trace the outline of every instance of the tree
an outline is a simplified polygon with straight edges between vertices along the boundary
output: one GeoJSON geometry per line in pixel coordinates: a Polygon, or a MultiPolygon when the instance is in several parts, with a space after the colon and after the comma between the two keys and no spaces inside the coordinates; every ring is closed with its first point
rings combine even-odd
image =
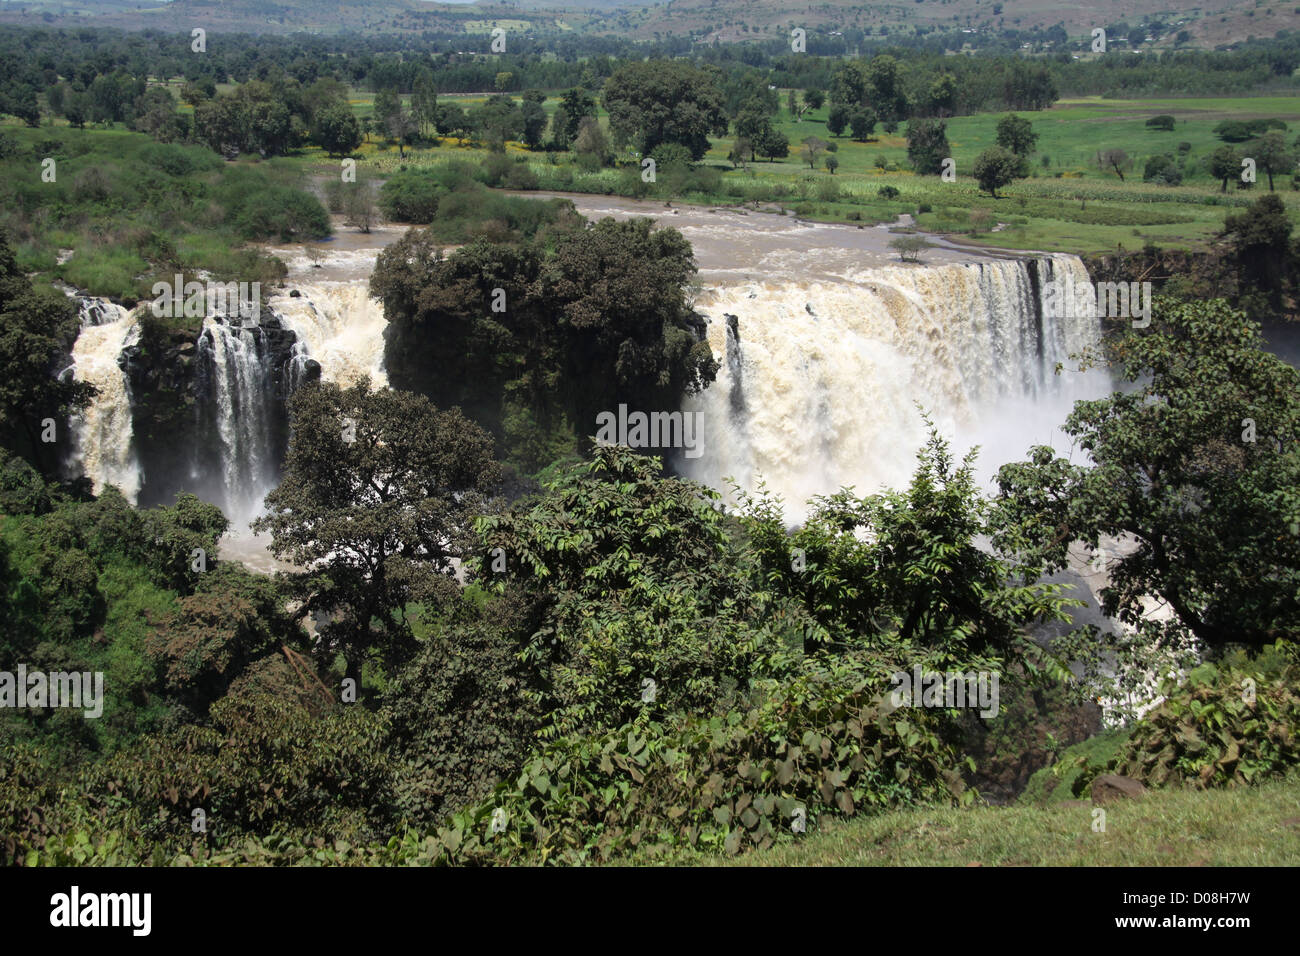
{"type": "Polygon", "coordinates": [[[577,136],[582,120],[587,117],[596,118],[598,114],[596,100],[588,90],[581,87],[573,87],[564,93],[553,120],[553,136],[560,143],[559,133],[563,133],[562,144],[558,148],[567,148],[577,136]]]}
{"type": "Polygon", "coordinates": [[[1037,134],[1033,132],[1031,122],[1014,114],[1009,114],[1001,119],[997,126],[997,145],[1020,157],[1027,157],[1033,150],[1038,138],[1037,134]]]}
{"type": "Polygon", "coordinates": [[[1221,236],[1230,241],[1240,285],[1245,292],[1242,300],[1262,299],[1262,303],[1250,310],[1255,313],[1274,314],[1282,309],[1282,295],[1294,268],[1291,244],[1292,223],[1284,205],[1277,195],[1270,193],[1262,196],[1239,214],[1226,216],[1221,236]]]}
{"type": "Polygon", "coordinates": [[[1216,148],[1207,161],[1208,170],[1213,178],[1221,181],[1221,192],[1226,192],[1228,180],[1237,175],[1241,171],[1240,155],[1230,146],[1226,145],[1216,148]]]}
{"type": "Polygon", "coordinates": [[[789,141],[785,134],[780,132],[768,122],[754,141],[754,149],[758,154],[767,156],[769,163],[776,158],[783,158],[789,155],[789,141]]]}
{"type": "Polygon", "coordinates": [[[815,168],[819,155],[826,150],[826,142],[815,136],[804,137],[802,154],[803,160],[808,163],[811,169],[815,168]]]}
{"type": "Polygon", "coordinates": [[[316,115],[316,121],[312,131],[312,140],[325,149],[328,156],[344,156],[349,154],[362,144],[362,134],[360,124],[352,110],[345,103],[322,108],[316,115]]]}
{"type": "Polygon", "coordinates": [[[1271,130],[1259,138],[1249,149],[1251,155],[1267,172],[1270,192],[1274,190],[1274,172],[1279,173],[1295,167],[1297,155],[1295,150],[1287,144],[1284,134],[1276,130],[1271,130]]]}
{"type": "Polygon", "coordinates": [[[66,417],[75,410],[87,407],[96,393],[92,385],[59,376],[80,327],[74,301],[49,287],[35,290],[18,265],[6,237],[0,233],[0,360],[6,372],[0,385],[0,444],[22,456],[48,478],[56,475],[60,449],[66,447],[66,417]],[[55,420],[54,442],[43,441],[46,418],[55,420]]]}
{"type": "Polygon", "coordinates": [[[853,140],[864,143],[871,135],[874,130],[877,120],[876,114],[872,111],[867,109],[858,109],[852,112],[850,119],[853,140]]]}
{"type": "Polygon", "coordinates": [[[826,156],[825,165],[828,170],[833,176],[840,164],[838,158],[833,154],[826,156]]]}
{"type": "Polygon", "coordinates": [[[803,96],[804,101],[811,110],[819,110],[825,102],[825,94],[820,89],[812,88],[804,91],[803,96]]]}
{"type": "Polygon", "coordinates": [[[541,147],[548,121],[547,115],[543,106],[534,100],[525,100],[521,107],[523,141],[530,149],[535,150],[541,147]]]}
{"type": "Polygon", "coordinates": [[[835,136],[841,136],[849,124],[851,112],[849,107],[842,105],[834,105],[829,112],[827,122],[828,131],[835,136]]]}
{"type": "Polygon", "coordinates": [[[596,117],[583,117],[574,145],[574,150],[580,159],[587,157],[587,161],[598,168],[608,165],[613,159],[614,155],[608,140],[596,117]]]}
{"type": "Polygon", "coordinates": [[[411,114],[422,137],[435,126],[438,108],[436,87],[432,75],[427,71],[423,71],[414,82],[411,100],[411,114]]]}
{"type": "Polygon", "coordinates": [[[1103,171],[1109,170],[1115,172],[1121,181],[1124,181],[1124,172],[1132,167],[1133,161],[1123,149],[1113,148],[1098,150],[1095,158],[1099,169],[1103,171]]]}
{"type": "Polygon", "coordinates": [[[997,547],[1021,554],[1027,563],[1049,572],[1065,566],[1071,541],[1081,541],[1095,551],[1102,536],[1130,536],[1137,548],[1108,564],[1110,583],[1101,593],[1103,612],[1124,621],[1153,644],[1178,645],[1192,635],[1208,649],[1239,643],[1254,647],[1300,633],[1300,373],[1264,350],[1258,326],[1219,300],[1180,303],[1158,298],[1151,328],[1126,331],[1107,352],[1126,387],[1105,399],[1077,402],[1063,429],[1088,455],[1088,464],[1068,463],[1046,447],[1033,448],[1028,461],[1004,466],[999,472],[997,547]],[[1149,595],[1173,610],[1168,622],[1145,615],[1149,595]]]}
{"type": "Polygon", "coordinates": [[[997,190],[1010,184],[1017,178],[1024,175],[1024,160],[1010,151],[1000,146],[994,146],[985,150],[977,157],[973,169],[973,174],[982,189],[997,199],[997,190]]]}
{"type": "Polygon", "coordinates": [[[944,73],[933,82],[926,99],[927,110],[930,115],[938,117],[945,117],[950,116],[956,111],[957,91],[957,82],[951,74],[944,73]]]}
{"type": "Polygon", "coordinates": [[[907,235],[891,241],[888,245],[899,252],[900,260],[915,262],[919,261],[919,255],[924,249],[932,247],[933,244],[921,236],[913,235],[907,235]]]}
{"type": "Polygon", "coordinates": [[[728,153],[728,158],[732,163],[734,168],[745,168],[746,163],[753,159],[754,151],[751,141],[744,137],[737,137],[734,142],[732,150],[728,153]]]}
{"type": "Polygon", "coordinates": [[[915,118],[908,122],[907,139],[908,158],[916,172],[924,175],[937,174],[941,171],[943,160],[951,155],[951,150],[946,137],[946,124],[943,120],[915,118]]]}
{"type": "Polygon", "coordinates": [[[358,229],[362,234],[369,234],[378,214],[373,186],[370,182],[360,181],[359,182],[344,184],[344,225],[358,229]]]}
{"type": "Polygon", "coordinates": [[[322,609],[337,616],[320,631],[328,648],[335,644],[346,660],[347,676],[360,682],[362,663],[377,648],[390,665],[409,659],[417,647],[407,616],[407,607],[416,602],[437,605],[455,593],[451,559],[465,556],[471,541],[471,519],[484,511],[501,475],[493,459],[491,437],[457,410],[439,411],[424,397],[396,390],[373,389],[365,378],[346,391],[331,383],[312,383],[295,391],[290,406],[293,433],[280,485],[266,497],[267,514],[253,523],[257,532],[270,531],[272,553],[306,569],[294,578],[304,602],[300,614],[322,609]]]}
{"type": "Polygon", "coordinates": [[[867,100],[868,83],[865,66],[859,61],[850,61],[843,64],[833,72],[829,96],[831,105],[849,108],[864,105],[867,100]]]}
{"type": "Polygon", "coordinates": [[[1175,161],[1170,156],[1158,155],[1148,158],[1144,167],[1143,178],[1144,182],[1152,182],[1169,185],[1178,185],[1182,179],[1182,173],[1175,161]]]}
{"type": "Polygon", "coordinates": [[[618,144],[630,143],[643,154],[651,154],[660,143],[674,142],[689,148],[693,160],[703,159],[709,147],[709,135],[725,135],[728,126],[715,70],[698,68],[684,61],[652,60],[630,63],[620,68],[607,81],[604,94],[610,127],[618,144]]]}
{"type": "Polygon", "coordinates": [[[881,54],[870,58],[866,68],[866,98],[860,105],[870,104],[875,113],[886,121],[896,121],[904,119],[910,114],[910,108],[905,90],[901,64],[891,55],[881,54]]]}
{"type": "Polygon", "coordinates": [[[1161,131],[1173,131],[1175,128],[1176,121],[1174,116],[1167,114],[1162,114],[1151,117],[1146,121],[1145,127],[1161,131]]]}

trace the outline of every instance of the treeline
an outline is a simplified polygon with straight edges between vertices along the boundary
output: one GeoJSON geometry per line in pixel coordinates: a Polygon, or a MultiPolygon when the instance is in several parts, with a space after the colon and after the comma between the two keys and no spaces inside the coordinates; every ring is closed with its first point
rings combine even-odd
{"type": "MultiPolygon", "coordinates": [[[[905,82],[918,103],[935,77],[946,73],[958,79],[957,113],[1027,106],[1006,92],[1026,63],[1049,72],[1052,84],[1066,95],[1206,95],[1293,88],[1292,74],[1300,64],[1300,37],[1283,30],[1276,38],[1249,41],[1233,49],[1213,52],[1181,49],[1135,55],[1119,48],[1099,58],[1074,59],[1073,45],[1051,31],[994,43],[985,35],[959,33],[914,36],[810,37],[809,53],[793,55],[786,41],[703,46],[676,39],[642,45],[620,39],[573,37],[533,40],[512,36],[508,54],[489,54],[486,37],[453,37],[415,41],[410,38],[213,36],[202,54],[191,52],[189,36],[104,30],[65,31],[0,28],[0,54],[11,67],[0,84],[0,110],[35,125],[44,110],[60,111],[42,100],[61,82],[77,93],[86,93],[97,111],[95,122],[121,113],[111,105],[114,98],[134,101],[146,81],[179,78],[200,88],[259,80],[277,84],[287,77],[306,87],[322,78],[361,88],[411,94],[423,83],[435,93],[561,89],[581,86],[594,90],[624,62],[685,57],[718,68],[726,78],[757,69],[769,84],[780,87],[827,89],[844,58],[888,54],[904,64],[905,82]],[[973,47],[979,55],[955,58],[949,52],[973,47]]],[[[1116,24],[1116,41],[1143,31],[1116,24]]]]}

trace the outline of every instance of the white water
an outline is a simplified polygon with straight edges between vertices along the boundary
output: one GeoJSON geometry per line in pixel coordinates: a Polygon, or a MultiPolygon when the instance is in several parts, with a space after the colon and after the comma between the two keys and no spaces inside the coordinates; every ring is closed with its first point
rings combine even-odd
{"type": "MultiPolygon", "coordinates": [[[[787,517],[798,521],[809,498],[851,485],[861,494],[908,482],[927,434],[918,403],[960,451],[981,444],[978,472],[985,482],[1003,462],[1022,459],[1031,444],[1061,445],[1058,429],[1076,399],[1103,393],[1107,384],[1102,377],[1052,373],[1056,364],[1100,339],[1100,323],[1095,318],[1043,319],[1041,337],[1028,265],[1022,260],[989,260],[923,267],[888,266],[812,281],[787,278],[722,286],[706,294],[698,307],[710,318],[709,343],[722,365],[715,383],[685,406],[703,414],[705,453],[682,466],[688,475],[725,491],[728,477],[752,490],[760,479],[785,500],[787,517]],[[728,333],[727,313],[738,317],[736,338],[728,333]]],[[[1087,283],[1086,269],[1075,256],[1039,259],[1043,281],[1070,271],[1077,282],[1087,283]]]]}
{"type": "Polygon", "coordinates": [[[363,376],[368,376],[375,387],[387,386],[388,382],[383,363],[385,319],[382,303],[370,297],[366,280],[352,280],[293,284],[300,296],[278,295],[271,300],[271,307],[299,338],[293,350],[300,373],[303,364],[309,357],[321,364],[321,378],[348,388],[363,376]]]}
{"type": "Polygon", "coordinates": [[[217,407],[217,428],[222,445],[223,509],[234,525],[244,525],[259,513],[263,498],[275,486],[278,463],[272,459],[270,414],[273,397],[270,385],[270,370],[265,365],[259,343],[260,330],[222,322],[216,317],[205,318],[200,351],[209,355],[212,366],[212,386],[217,407]]]}
{"type": "Polygon", "coordinates": [[[140,329],[129,310],[106,299],[79,298],[81,330],[72,350],[73,365],[69,370],[76,380],[94,385],[99,392],[89,407],[70,416],[74,468],[91,479],[97,495],[108,485],[115,485],[133,505],[136,501],[143,480],[133,441],[132,404],[129,380],[118,364],[122,350],[136,342],[140,329]]]}

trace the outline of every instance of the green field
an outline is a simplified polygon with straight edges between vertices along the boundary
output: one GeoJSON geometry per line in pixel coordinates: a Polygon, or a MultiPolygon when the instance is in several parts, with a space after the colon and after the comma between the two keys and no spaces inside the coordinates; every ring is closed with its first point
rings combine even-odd
{"type": "MultiPolygon", "coordinates": [[[[1004,189],[997,200],[981,192],[969,173],[978,154],[995,142],[998,113],[948,119],[948,136],[959,177],[952,184],[908,171],[905,136],[880,131],[867,143],[830,135],[826,129],[827,106],[795,120],[783,106],[775,121],[791,142],[791,155],[783,160],[754,162],[738,170],[726,159],[734,143],[730,137],[716,138],[703,163],[721,173],[719,189],[681,196],[685,201],[718,204],[774,201],[809,219],[873,224],[930,206],[917,217],[919,228],[973,243],[1015,249],[1094,253],[1140,248],[1149,243],[1172,248],[1201,249],[1218,232],[1228,211],[1243,207],[1268,188],[1262,169],[1254,189],[1238,189],[1233,182],[1225,194],[1202,166],[1204,158],[1221,144],[1212,128],[1225,119],[1280,118],[1295,129],[1300,120],[1300,97],[1109,100],[1098,98],[1063,100],[1047,111],[1025,113],[1039,137],[1031,162],[1031,176],[1004,189]],[[1146,158],[1164,152],[1178,157],[1178,143],[1188,143],[1185,185],[1173,187],[1141,182],[1146,158]],[[840,165],[832,177],[821,161],[814,170],[799,158],[799,143],[809,135],[835,142],[840,165]],[[1096,167],[1094,156],[1100,147],[1124,149],[1135,163],[1123,180],[1096,167]],[[1161,112],[1176,116],[1176,129],[1166,132],[1146,128],[1145,120],[1161,112]],[[971,236],[971,210],[986,210],[995,227],[971,236]],[[899,189],[899,197],[882,200],[878,190],[887,185],[899,189]]],[[[511,153],[525,157],[546,188],[603,193],[620,192],[620,170],[580,173],[565,154],[550,156],[510,144],[511,153]]],[[[443,138],[436,148],[399,150],[372,138],[360,151],[365,167],[383,176],[402,166],[419,166],[459,156],[479,163],[486,153],[465,142],[443,138]]],[[[1275,177],[1275,186],[1289,209],[1300,214],[1300,194],[1285,175],[1275,177]]],[[[349,99],[362,117],[373,112],[373,95],[357,92],[349,99]]],[[[486,99],[481,95],[443,95],[440,100],[471,108],[486,99]]],[[[311,163],[320,159],[319,151],[308,149],[302,157],[311,163]]],[[[551,113],[560,101],[551,96],[544,106],[551,113]]]]}

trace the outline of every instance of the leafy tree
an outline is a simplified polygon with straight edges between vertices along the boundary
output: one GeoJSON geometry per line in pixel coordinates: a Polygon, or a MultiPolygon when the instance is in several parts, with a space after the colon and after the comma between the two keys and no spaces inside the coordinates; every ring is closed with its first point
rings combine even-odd
{"type": "Polygon", "coordinates": [[[890,242],[889,246],[898,251],[900,260],[918,262],[920,253],[925,249],[934,245],[921,236],[910,235],[900,237],[890,242]]]}
{"type": "Polygon", "coordinates": [[[691,482],[660,476],[659,462],[620,445],[595,448],[593,460],[567,468],[541,497],[520,503],[506,514],[485,516],[476,522],[482,541],[476,575],[487,582],[505,580],[517,585],[546,611],[543,625],[528,635],[522,656],[537,676],[539,709],[548,715],[548,734],[612,729],[641,713],[718,712],[745,692],[750,679],[763,671],[765,655],[781,649],[780,631],[767,612],[767,600],[728,543],[722,515],[712,506],[717,494],[691,482]],[[506,557],[506,572],[493,573],[489,556],[495,548],[506,557]],[[642,701],[647,680],[657,689],[652,702],[642,701]]]}
{"type": "Polygon", "coordinates": [[[823,91],[816,88],[804,90],[803,95],[804,101],[810,109],[817,110],[821,108],[825,102],[825,95],[823,91]]]}
{"type": "Polygon", "coordinates": [[[973,167],[973,174],[981,189],[990,193],[993,197],[997,199],[997,190],[1010,184],[1017,178],[1025,175],[1024,160],[1012,152],[1000,146],[993,146],[983,151],[977,158],[973,167]]]}
{"type": "Polygon", "coordinates": [[[890,54],[879,54],[868,61],[866,67],[866,99],[860,105],[870,104],[874,112],[886,121],[906,119],[911,111],[904,87],[902,65],[890,54]]]}
{"type": "Polygon", "coordinates": [[[1214,179],[1221,181],[1221,192],[1226,192],[1228,180],[1237,175],[1241,169],[1240,155],[1230,146],[1225,145],[1217,148],[1210,156],[1207,161],[1207,168],[1214,179]]]}
{"type": "Polygon", "coordinates": [[[325,107],[318,112],[312,134],[314,141],[325,150],[328,156],[344,156],[350,154],[362,144],[362,134],[359,121],[351,109],[345,103],[325,107]]]}
{"type": "Polygon", "coordinates": [[[1032,449],[1030,460],[1000,469],[996,546],[1021,554],[1027,565],[1052,570],[1065,567],[1067,548],[1077,540],[1096,550],[1102,536],[1129,536],[1137,548],[1108,564],[1110,583],[1101,593],[1103,612],[1130,625],[1154,645],[1174,646],[1193,636],[1209,649],[1236,643],[1257,646],[1300,633],[1300,394],[1300,373],[1263,350],[1258,326],[1219,300],[1180,303],[1158,298],[1153,328],[1125,332],[1108,351],[1126,388],[1104,399],[1077,402],[1063,429],[1089,455],[1089,464],[1070,463],[1045,446],[1032,449]],[[1168,622],[1145,616],[1147,596],[1154,596],[1175,613],[1168,622]]]}
{"type": "Polygon", "coordinates": [[[523,142],[531,149],[535,150],[541,147],[547,125],[549,120],[544,108],[541,104],[533,100],[525,100],[521,106],[522,132],[523,142]]]}
{"type": "Polygon", "coordinates": [[[827,122],[828,131],[835,136],[840,136],[849,125],[852,114],[850,107],[838,104],[831,107],[829,112],[827,122]]]}
{"type": "Polygon", "coordinates": [[[376,648],[390,666],[409,658],[416,648],[406,609],[413,601],[437,605],[453,589],[451,560],[464,554],[471,518],[485,506],[500,477],[489,436],[455,410],[439,411],[426,398],[397,390],[373,389],[365,378],[346,391],[331,383],[310,384],[296,391],[290,405],[293,432],[280,485],[267,496],[267,514],[254,522],[254,530],[271,532],[271,552],[307,569],[296,577],[304,614],[317,610],[333,612],[337,617],[320,629],[327,646],[336,646],[346,660],[347,676],[360,682],[362,661],[376,648]]]}
{"type": "Polygon", "coordinates": [[[1154,182],[1169,185],[1178,185],[1182,179],[1182,173],[1177,164],[1171,157],[1160,155],[1148,158],[1144,167],[1143,178],[1145,182],[1154,182]]]}
{"type": "Polygon", "coordinates": [[[46,476],[55,476],[61,444],[67,441],[67,415],[89,405],[95,393],[94,386],[59,376],[80,327],[74,301],[50,287],[34,288],[18,265],[6,237],[0,233],[0,359],[6,372],[0,385],[0,444],[22,456],[46,476]],[[54,442],[43,441],[47,419],[55,420],[54,442]]]}
{"type": "Polygon", "coordinates": [[[674,142],[689,148],[693,160],[702,159],[709,147],[708,135],[725,135],[728,126],[715,71],[698,68],[683,61],[652,60],[627,64],[615,72],[606,83],[604,94],[611,129],[618,143],[632,143],[642,154],[650,154],[659,143],[674,142]]]}
{"type": "Polygon", "coordinates": [[[825,165],[828,170],[833,176],[840,164],[839,158],[832,154],[826,157],[825,165]]]}
{"type": "Polygon", "coordinates": [[[929,115],[940,117],[950,116],[955,112],[958,86],[955,79],[951,74],[945,73],[934,80],[926,97],[926,105],[929,115]]]}
{"type": "Polygon", "coordinates": [[[756,153],[767,156],[769,163],[777,158],[786,158],[789,154],[789,141],[785,134],[777,130],[769,122],[754,140],[754,148],[756,153]]]}
{"type": "Polygon", "coordinates": [[[1286,208],[1278,196],[1271,193],[1262,196],[1241,213],[1227,216],[1221,235],[1230,242],[1232,257],[1241,287],[1247,291],[1242,297],[1244,306],[1261,318],[1274,314],[1282,309],[1284,292],[1294,271],[1294,256],[1291,243],[1292,224],[1286,208]]]}
{"type": "Polygon", "coordinates": [[[946,124],[943,120],[918,118],[908,121],[907,140],[908,159],[917,173],[926,175],[937,174],[941,171],[943,160],[952,154],[946,135],[946,124]]]}
{"type": "Polygon", "coordinates": [[[855,141],[864,142],[869,138],[874,130],[877,120],[876,114],[872,110],[862,109],[854,110],[850,118],[850,124],[852,131],[852,137],[855,141]]]}
{"type": "Polygon", "coordinates": [[[997,145],[1019,157],[1027,157],[1033,150],[1038,138],[1037,134],[1033,132],[1031,121],[1010,113],[999,121],[997,127],[997,145]]]}
{"type": "Polygon", "coordinates": [[[592,165],[597,168],[607,165],[612,162],[614,154],[607,137],[595,117],[585,117],[580,125],[578,134],[573,145],[580,160],[586,156],[592,165]]]}
{"type": "Polygon", "coordinates": [[[1270,193],[1274,188],[1273,176],[1275,172],[1280,173],[1295,167],[1297,156],[1296,150],[1287,144],[1284,134],[1280,131],[1271,130],[1259,138],[1249,149],[1250,154],[1267,173],[1270,193]]]}

